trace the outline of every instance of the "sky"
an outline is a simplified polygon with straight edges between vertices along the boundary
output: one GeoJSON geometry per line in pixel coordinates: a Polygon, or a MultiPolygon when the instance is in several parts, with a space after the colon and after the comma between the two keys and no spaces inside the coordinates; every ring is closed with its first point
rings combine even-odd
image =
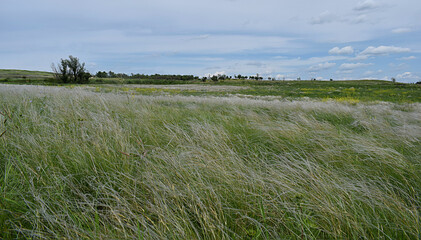
{"type": "Polygon", "coordinates": [[[0,69],[19,69],[51,71],[51,64],[73,55],[85,63],[88,71],[94,74],[98,71],[111,71],[124,73],[163,74],[190,74],[200,76],[217,74],[238,75],[257,75],[279,79],[332,79],[336,80],[353,79],[380,79],[389,80],[393,77],[400,82],[416,82],[421,80],[421,0],[321,0],[317,1],[301,0],[288,1],[280,0],[91,0],[59,1],[55,0],[0,0],[0,69]]]}

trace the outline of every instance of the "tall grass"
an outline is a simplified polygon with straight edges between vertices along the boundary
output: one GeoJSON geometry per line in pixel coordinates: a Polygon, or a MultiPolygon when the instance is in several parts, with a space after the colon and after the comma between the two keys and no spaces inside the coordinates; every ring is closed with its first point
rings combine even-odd
{"type": "Polygon", "coordinates": [[[0,238],[135,239],[404,239],[420,239],[421,171],[421,107],[420,103],[408,104],[377,103],[351,104],[330,101],[272,101],[227,97],[140,96],[90,92],[80,88],[70,89],[55,87],[1,85],[0,90],[0,139],[0,238]]]}

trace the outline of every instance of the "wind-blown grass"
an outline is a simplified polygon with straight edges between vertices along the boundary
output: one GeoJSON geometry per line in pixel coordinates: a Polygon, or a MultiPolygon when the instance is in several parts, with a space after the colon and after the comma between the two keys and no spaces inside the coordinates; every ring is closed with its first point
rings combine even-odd
{"type": "Polygon", "coordinates": [[[416,239],[420,237],[421,149],[421,104],[365,103],[352,104],[329,101],[273,101],[226,97],[149,96],[91,92],[80,88],[69,89],[54,87],[1,85],[0,90],[0,133],[5,132],[0,138],[0,238],[32,238],[169,239],[335,239],[416,239]]]}

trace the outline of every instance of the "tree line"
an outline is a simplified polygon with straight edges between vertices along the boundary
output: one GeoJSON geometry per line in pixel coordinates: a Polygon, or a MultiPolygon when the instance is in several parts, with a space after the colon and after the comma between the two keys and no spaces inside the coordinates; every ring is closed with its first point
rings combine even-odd
{"type": "Polygon", "coordinates": [[[59,81],[66,83],[89,83],[89,79],[92,77],[101,78],[110,78],[131,79],[154,80],[177,81],[201,81],[205,82],[209,80],[216,82],[221,80],[234,79],[239,79],[244,80],[248,79],[253,80],[263,80],[263,78],[258,75],[254,76],[250,76],[234,75],[234,77],[223,74],[204,76],[206,77],[200,77],[192,75],[180,75],[158,74],[148,75],[139,73],[135,74],[131,73],[130,75],[123,73],[115,73],[112,71],[98,71],[95,75],[91,75],[85,68],[85,63],[81,63],[79,59],[70,55],[68,59],[61,59],[60,61],[56,66],[54,63],[51,65],[55,78],[59,81]]]}
{"type": "Polygon", "coordinates": [[[115,73],[112,71],[107,71],[109,72],[103,71],[98,71],[94,76],[98,78],[113,78],[134,79],[138,79],[159,80],[171,80],[190,81],[197,80],[201,79],[197,76],[191,75],[173,75],[163,74],[165,75],[160,74],[156,74],[150,75],[142,74],[136,73],[138,74],[133,74],[133,73],[129,75],[124,73],[115,73]]]}

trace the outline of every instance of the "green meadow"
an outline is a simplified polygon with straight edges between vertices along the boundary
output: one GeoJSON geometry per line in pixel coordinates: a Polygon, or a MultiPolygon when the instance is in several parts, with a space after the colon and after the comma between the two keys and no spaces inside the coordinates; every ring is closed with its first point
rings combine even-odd
{"type": "Polygon", "coordinates": [[[365,102],[381,101],[403,103],[408,103],[421,102],[421,85],[416,84],[393,83],[388,81],[372,80],[334,81],[255,81],[228,80],[219,82],[209,82],[203,83],[195,82],[188,84],[174,84],[170,85],[156,84],[128,84],[123,81],[119,84],[91,84],[90,86],[95,87],[95,91],[100,92],[116,92],[146,95],[158,95],[162,94],[173,95],[196,96],[223,96],[227,97],[232,96],[251,98],[249,97],[272,99],[298,99],[307,98],[325,101],[331,100],[348,102],[352,103],[365,102]]]}
{"type": "Polygon", "coordinates": [[[15,83],[24,84],[35,84],[33,83],[43,84],[52,82],[53,78],[54,78],[53,73],[49,72],[37,71],[22,70],[10,69],[0,69],[0,83],[12,83],[17,84],[15,83]]]}
{"type": "MultiPolygon", "coordinates": [[[[195,96],[222,96],[226,97],[233,96],[250,98],[249,97],[280,99],[296,99],[309,98],[324,101],[334,100],[352,103],[380,101],[402,103],[408,103],[421,102],[421,84],[394,83],[389,81],[371,80],[329,81],[265,81],[229,79],[215,82],[210,80],[203,82],[200,80],[190,80],[186,81],[158,79],[135,79],[113,78],[100,78],[92,77],[86,86],[91,88],[98,92],[130,93],[136,95],[172,95],[195,96]]],[[[55,81],[53,73],[36,71],[0,69],[0,83],[11,84],[34,85],[67,86],[69,89],[77,85],[59,83],[55,81]]]]}
{"type": "Polygon", "coordinates": [[[0,239],[419,239],[421,235],[421,107],[419,86],[378,81],[344,82],[231,82],[180,85],[100,84],[52,86],[0,84],[0,239]]]}

